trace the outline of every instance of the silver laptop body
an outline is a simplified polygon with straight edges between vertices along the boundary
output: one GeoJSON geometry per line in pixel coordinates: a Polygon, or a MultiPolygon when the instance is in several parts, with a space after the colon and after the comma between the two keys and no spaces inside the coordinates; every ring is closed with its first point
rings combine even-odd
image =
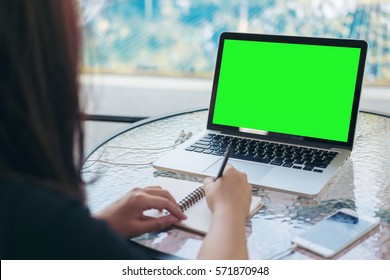
{"type": "Polygon", "coordinates": [[[202,176],[216,176],[227,145],[233,145],[235,149],[229,163],[239,170],[247,174],[249,182],[255,187],[290,193],[310,197],[318,195],[349,157],[352,151],[367,49],[367,42],[359,40],[283,36],[224,32],[220,37],[207,125],[207,130],[194,137],[153,163],[154,168],[202,176]]]}

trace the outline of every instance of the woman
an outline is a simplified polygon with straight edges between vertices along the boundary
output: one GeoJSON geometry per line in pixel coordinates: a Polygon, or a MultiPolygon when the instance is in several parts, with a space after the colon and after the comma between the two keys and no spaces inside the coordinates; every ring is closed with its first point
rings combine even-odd
{"type": "MultiPolygon", "coordinates": [[[[125,240],[131,237],[150,231],[160,230],[186,218],[170,194],[156,185],[133,190],[120,200],[92,217],[85,205],[84,187],[80,172],[83,159],[83,131],[80,120],[81,112],[78,96],[79,88],[78,79],[80,68],[81,37],[78,22],[76,1],[68,0],[15,0],[0,2],[0,197],[1,205],[0,224],[0,259],[143,259],[148,257],[143,251],[125,240]],[[168,210],[171,214],[163,218],[150,220],[143,219],[143,210],[152,208],[168,210]]],[[[245,228],[245,218],[248,214],[252,188],[248,183],[245,175],[229,166],[222,177],[215,181],[210,177],[205,180],[206,199],[213,214],[213,222],[199,253],[199,258],[214,259],[247,259],[245,228]]]]}

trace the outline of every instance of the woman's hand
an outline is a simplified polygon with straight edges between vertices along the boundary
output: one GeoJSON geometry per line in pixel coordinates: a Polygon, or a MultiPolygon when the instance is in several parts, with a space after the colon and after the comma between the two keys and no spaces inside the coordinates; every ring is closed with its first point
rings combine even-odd
{"type": "Polygon", "coordinates": [[[104,219],[112,228],[120,234],[126,237],[133,237],[148,232],[161,230],[173,224],[179,220],[187,219],[174,199],[169,192],[157,186],[152,186],[141,189],[139,188],[134,189],[122,198],[99,213],[95,217],[100,219],[104,219]],[[144,211],[150,209],[167,210],[171,214],[166,216],[158,218],[146,218],[143,214],[144,211]]]}
{"type": "Polygon", "coordinates": [[[245,221],[249,214],[249,210],[251,199],[251,193],[252,187],[247,180],[247,175],[238,171],[229,164],[225,169],[223,176],[216,180],[213,178],[205,178],[204,185],[206,194],[207,202],[213,214],[212,223],[208,233],[205,238],[198,256],[199,259],[248,259],[248,253],[246,241],[245,221]]]}
{"type": "Polygon", "coordinates": [[[227,165],[225,169],[222,177],[215,181],[215,178],[209,177],[204,180],[206,196],[209,207],[213,213],[216,211],[222,211],[226,213],[226,211],[234,210],[238,214],[245,220],[248,216],[251,199],[252,186],[248,183],[246,174],[239,171],[230,165],[227,165]]]}

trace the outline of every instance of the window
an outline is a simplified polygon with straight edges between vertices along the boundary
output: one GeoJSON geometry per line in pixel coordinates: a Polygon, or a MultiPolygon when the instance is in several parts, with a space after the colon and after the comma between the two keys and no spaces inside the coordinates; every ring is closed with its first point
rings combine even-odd
{"type": "Polygon", "coordinates": [[[221,1],[157,0],[131,1],[125,0],[86,0],[84,5],[89,16],[85,25],[85,72],[140,74],[183,77],[211,77],[213,72],[218,37],[221,31],[238,31],[260,33],[355,38],[367,40],[370,46],[366,69],[365,84],[390,84],[390,78],[390,1],[319,0],[262,1],[240,0],[221,1]]]}
{"type": "MultiPolygon", "coordinates": [[[[144,108],[148,106],[150,98],[171,94],[176,91],[177,96],[192,92],[193,96],[201,95],[201,101],[190,103],[207,106],[214,67],[219,34],[223,31],[236,31],[260,33],[351,38],[363,39],[369,42],[369,51],[366,64],[364,86],[390,86],[390,1],[342,0],[267,0],[263,1],[247,0],[146,0],[140,1],[118,0],[80,0],[85,19],[84,28],[84,73],[102,74],[115,80],[114,85],[118,85],[118,78],[124,80],[127,88],[122,88],[121,98],[126,95],[137,94],[137,102],[146,102],[144,108]],[[170,79],[171,88],[166,88],[164,79],[170,79]],[[148,99],[143,100],[149,94],[148,99]]],[[[142,113],[136,109],[115,109],[116,113],[125,114],[130,111],[137,115],[148,115],[162,113],[161,111],[142,113]]],[[[171,101],[165,97],[159,105],[163,107],[171,101]]],[[[166,106],[166,112],[176,110],[178,108],[166,106]]],[[[111,88],[106,92],[111,95],[116,91],[111,88]]],[[[183,99],[183,104],[189,104],[183,99]]]]}

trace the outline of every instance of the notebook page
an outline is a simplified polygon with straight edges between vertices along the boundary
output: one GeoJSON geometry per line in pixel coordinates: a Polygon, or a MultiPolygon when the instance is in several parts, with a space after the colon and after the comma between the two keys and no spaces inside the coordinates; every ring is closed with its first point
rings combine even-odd
{"type": "MultiPolygon", "coordinates": [[[[207,204],[206,198],[204,197],[184,212],[188,218],[175,226],[197,232],[202,234],[206,234],[211,224],[212,214],[207,204]]],[[[154,180],[152,184],[163,187],[165,189],[167,189],[176,200],[178,202],[202,185],[202,183],[193,182],[161,177],[160,177],[154,180]]],[[[252,202],[250,208],[250,218],[262,205],[261,197],[252,197],[252,202]]],[[[144,216],[155,217],[160,217],[167,214],[154,209],[152,210],[148,210],[144,212],[144,216]]]]}

